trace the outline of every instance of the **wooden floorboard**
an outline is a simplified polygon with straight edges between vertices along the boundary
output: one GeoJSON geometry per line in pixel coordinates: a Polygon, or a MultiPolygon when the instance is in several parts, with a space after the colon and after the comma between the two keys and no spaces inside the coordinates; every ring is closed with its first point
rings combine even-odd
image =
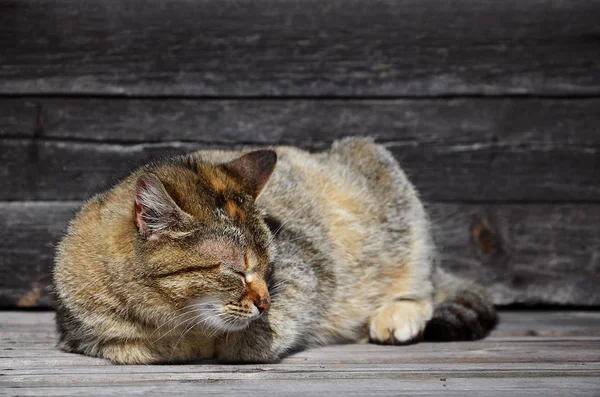
{"type": "Polygon", "coordinates": [[[311,395],[327,396],[398,395],[491,396],[597,396],[600,389],[600,312],[534,311],[501,312],[501,323],[487,340],[463,343],[426,343],[407,346],[352,345],[332,346],[301,352],[273,365],[222,365],[210,363],[158,366],[114,366],[103,360],[60,352],[54,348],[55,336],[52,312],[0,312],[0,396],[150,395],[166,394],[223,395],[258,394],[262,396],[311,395]]]}

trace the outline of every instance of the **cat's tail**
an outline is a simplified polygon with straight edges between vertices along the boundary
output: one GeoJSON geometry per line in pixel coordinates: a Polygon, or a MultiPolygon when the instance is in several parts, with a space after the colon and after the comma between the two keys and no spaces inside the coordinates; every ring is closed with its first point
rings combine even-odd
{"type": "Polygon", "coordinates": [[[424,333],[424,341],[463,341],[482,339],[493,329],[497,322],[497,316],[492,301],[483,288],[475,283],[464,280],[449,274],[437,265],[432,276],[436,291],[435,300],[435,307],[432,319],[427,323],[424,333]]]}

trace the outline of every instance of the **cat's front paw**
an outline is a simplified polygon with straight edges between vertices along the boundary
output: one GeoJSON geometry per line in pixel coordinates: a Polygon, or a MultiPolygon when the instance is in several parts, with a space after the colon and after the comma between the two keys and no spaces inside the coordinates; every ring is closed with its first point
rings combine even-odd
{"type": "Polygon", "coordinates": [[[375,312],[370,322],[370,338],[372,342],[384,344],[402,344],[417,340],[421,337],[426,323],[431,318],[433,309],[431,301],[420,301],[404,300],[395,302],[386,303],[375,312]]]}

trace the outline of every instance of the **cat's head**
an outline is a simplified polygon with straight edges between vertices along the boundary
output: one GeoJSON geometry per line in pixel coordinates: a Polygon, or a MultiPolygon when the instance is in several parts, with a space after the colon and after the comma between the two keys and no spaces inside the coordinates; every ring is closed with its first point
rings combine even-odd
{"type": "Polygon", "coordinates": [[[216,330],[231,331],[242,329],[268,309],[271,303],[266,277],[272,243],[272,237],[255,202],[275,169],[277,159],[276,152],[269,150],[252,151],[225,164],[214,164],[189,157],[154,167],[148,167],[137,178],[134,195],[131,199],[134,207],[134,221],[137,234],[135,248],[138,261],[140,281],[156,291],[177,307],[187,307],[197,316],[194,321],[216,330]]]}

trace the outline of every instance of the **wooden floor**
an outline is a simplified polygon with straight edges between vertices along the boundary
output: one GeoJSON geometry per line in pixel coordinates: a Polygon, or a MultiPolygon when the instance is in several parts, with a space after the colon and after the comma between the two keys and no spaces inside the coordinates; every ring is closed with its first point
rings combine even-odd
{"type": "Polygon", "coordinates": [[[296,395],[340,397],[370,395],[385,396],[408,395],[481,396],[600,396],[600,312],[502,312],[500,325],[488,339],[479,342],[434,344],[429,343],[407,346],[350,345],[329,347],[302,352],[274,365],[220,365],[210,364],[151,366],[114,366],[103,360],[63,353],[56,350],[53,313],[39,312],[0,312],[0,396],[143,395],[170,394],[219,395],[246,395],[277,396],[296,395]]]}

